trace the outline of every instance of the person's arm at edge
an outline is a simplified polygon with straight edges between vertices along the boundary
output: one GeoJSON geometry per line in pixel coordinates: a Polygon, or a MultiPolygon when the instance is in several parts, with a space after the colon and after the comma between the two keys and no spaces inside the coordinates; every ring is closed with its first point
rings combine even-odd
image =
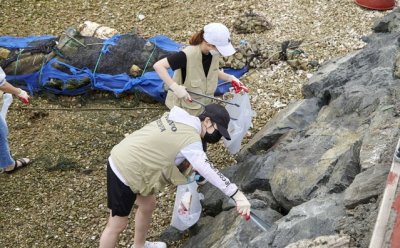
{"type": "Polygon", "coordinates": [[[29,102],[29,95],[23,90],[19,88],[15,87],[8,82],[7,82],[5,78],[6,76],[2,68],[0,66],[0,91],[2,91],[6,93],[10,93],[20,98],[20,100],[26,104],[30,103],[29,102]]]}
{"type": "Polygon", "coordinates": [[[17,88],[12,85],[6,81],[5,80],[1,86],[0,85],[0,90],[6,93],[10,93],[16,96],[18,96],[21,92],[22,90],[19,88],[17,88]]]}

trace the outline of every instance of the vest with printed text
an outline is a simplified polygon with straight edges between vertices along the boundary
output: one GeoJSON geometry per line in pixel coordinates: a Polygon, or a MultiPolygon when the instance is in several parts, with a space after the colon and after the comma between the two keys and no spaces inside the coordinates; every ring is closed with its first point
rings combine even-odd
{"type": "Polygon", "coordinates": [[[151,195],[161,191],[168,184],[178,185],[187,183],[187,178],[180,172],[175,164],[175,159],[178,152],[184,147],[190,144],[201,140],[199,133],[194,127],[180,123],[173,122],[168,120],[168,113],[165,113],[161,118],[148,124],[141,129],[134,132],[128,136],[113,148],[111,152],[111,159],[117,169],[133,192],[138,193],[144,196],[151,195]]]}

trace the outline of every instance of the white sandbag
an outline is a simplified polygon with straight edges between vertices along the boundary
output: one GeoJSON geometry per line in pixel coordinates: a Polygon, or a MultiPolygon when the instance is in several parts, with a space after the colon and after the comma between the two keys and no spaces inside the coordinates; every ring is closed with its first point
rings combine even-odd
{"type": "Polygon", "coordinates": [[[228,101],[235,104],[239,104],[240,107],[235,106],[229,104],[225,106],[231,118],[228,128],[228,131],[231,137],[230,141],[223,139],[224,143],[228,150],[231,154],[235,154],[240,151],[242,141],[248,130],[252,124],[252,117],[255,115],[251,108],[249,96],[247,93],[242,94],[235,94],[232,100],[228,101]]]}
{"type": "Polygon", "coordinates": [[[110,38],[115,35],[119,33],[116,29],[104,26],[101,25],[95,22],[87,21],[86,20],[83,24],[79,25],[78,29],[81,35],[83,36],[94,37],[102,39],[106,39],[110,38]]]}
{"type": "Polygon", "coordinates": [[[176,194],[174,207],[172,216],[171,225],[181,231],[183,231],[187,229],[196,223],[199,219],[201,214],[202,208],[200,201],[204,196],[196,191],[198,186],[195,181],[188,184],[182,185],[177,186],[177,190],[176,194]]]}

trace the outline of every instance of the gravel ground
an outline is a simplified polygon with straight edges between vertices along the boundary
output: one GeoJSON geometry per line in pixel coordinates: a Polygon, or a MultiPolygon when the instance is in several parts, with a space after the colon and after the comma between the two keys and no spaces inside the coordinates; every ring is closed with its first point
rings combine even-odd
{"type": "MultiPolygon", "coordinates": [[[[70,97],[46,94],[34,95],[30,109],[21,109],[22,105],[16,100],[8,115],[11,148],[15,157],[27,156],[35,160],[32,165],[11,175],[0,175],[0,232],[0,243],[2,247],[96,247],[107,219],[105,165],[110,149],[123,138],[124,134],[134,131],[162,114],[167,109],[161,104],[137,103],[135,96],[125,95],[119,97],[103,92],[93,92],[84,96],[70,97]],[[130,108],[130,110],[118,110],[118,108],[130,108]],[[57,111],[52,108],[64,108],[57,111]]],[[[192,34],[198,31],[207,23],[215,21],[222,22],[232,28],[234,23],[245,11],[252,10],[263,15],[271,24],[272,28],[262,33],[240,34],[233,31],[234,45],[244,40],[250,42],[258,41],[266,46],[288,40],[303,40],[304,59],[321,63],[361,48],[365,45],[359,38],[370,33],[373,22],[387,13],[363,9],[354,4],[352,0],[323,1],[303,0],[257,1],[253,0],[221,2],[206,0],[202,1],[186,0],[168,0],[95,1],[91,0],[57,1],[38,0],[34,1],[1,0],[0,13],[0,35],[22,36],[52,34],[59,35],[68,27],[76,27],[85,20],[91,20],[114,28],[124,33],[134,30],[144,37],[164,34],[179,42],[186,43],[192,34]],[[141,22],[137,15],[145,15],[141,22]]],[[[242,79],[249,86],[252,106],[256,113],[247,141],[278,111],[289,103],[301,98],[301,86],[317,69],[295,70],[284,61],[274,64],[264,63],[257,69],[253,69],[242,79]]],[[[154,215],[149,239],[156,240],[161,231],[169,226],[175,190],[172,186],[158,196],[158,208],[154,215]]],[[[235,158],[229,155],[223,146],[219,144],[210,148],[210,157],[220,168],[234,163],[235,158]]],[[[123,233],[118,247],[126,247],[132,243],[133,225],[123,233]]],[[[180,247],[178,242],[168,247],[180,247]]]]}

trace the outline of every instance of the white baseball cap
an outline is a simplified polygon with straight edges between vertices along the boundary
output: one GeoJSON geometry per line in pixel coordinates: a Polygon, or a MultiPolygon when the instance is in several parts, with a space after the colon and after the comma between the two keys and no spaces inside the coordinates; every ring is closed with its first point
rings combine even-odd
{"type": "Polygon", "coordinates": [[[230,37],[230,33],[228,29],[224,24],[220,23],[210,23],[203,27],[204,33],[204,39],[209,43],[215,46],[221,54],[223,56],[229,56],[233,55],[236,51],[233,46],[232,46],[230,37]]]}

